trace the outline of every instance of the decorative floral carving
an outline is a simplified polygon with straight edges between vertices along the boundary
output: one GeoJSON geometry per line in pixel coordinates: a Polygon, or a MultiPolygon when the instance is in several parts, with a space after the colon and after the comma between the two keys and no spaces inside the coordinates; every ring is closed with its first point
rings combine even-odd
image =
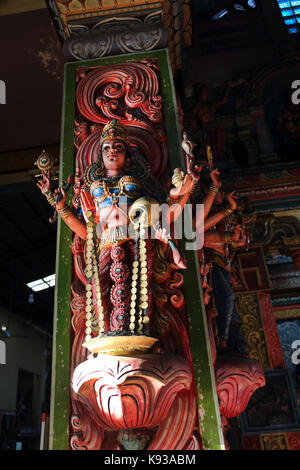
{"type": "Polygon", "coordinates": [[[188,392],[182,391],[176,397],[167,419],[159,426],[152,440],[146,450],[155,450],[159,449],[166,450],[197,450],[202,448],[201,439],[199,435],[195,432],[196,412],[196,398],[192,391],[188,392]]]}
{"type": "Polygon", "coordinates": [[[108,34],[96,40],[90,41],[84,41],[81,39],[72,39],[68,45],[68,51],[73,58],[80,60],[86,59],[99,58],[109,54],[111,50],[113,42],[113,37],[108,34]]]}
{"type": "Polygon", "coordinates": [[[262,367],[255,361],[246,359],[232,358],[217,359],[215,366],[217,392],[219,397],[220,413],[227,419],[235,417],[242,413],[245,409],[252,395],[256,389],[265,385],[265,379],[262,367]]]}
{"type": "Polygon", "coordinates": [[[75,433],[70,439],[70,443],[71,449],[76,450],[96,450],[100,448],[104,437],[104,431],[100,428],[96,426],[92,423],[87,426],[86,423],[88,417],[83,407],[77,404],[80,410],[80,415],[73,415],[71,418],[71,427],[75,433]]]}
{"type": "Polygon", "coordinates": [[[132,52],[145,51],[150,50],[155,48],[161,39],[162,35],[162,29],[158,26],[156,27],[152,26],[151,29],[143,29],[143,31],[133,32],[128,31],[121,34],[117,35],[116,40],[117,43],[122,52],[127,53],[132,52]]]}
{"type": "Polygon", "coordinates": [[[175,398],[180,391],[189,389],[191,385],[191,371],[188,363],[181,357],[161,355],[151,355],[133,358],[102,355],[84,362],[77,366],[73,375],[72,386],[77,398],[88,410],[95,423],[104,429],[109,430],[154,428],[164,421],[167,417],[175,398]]]}
{"type": "Polygon", "coordinates": [[[144,123],[133,110],[137,108],[148,118],[150,122],[158,123],[162,121],[162,100],[159,94],[159,87],[156,73],[154,68],[140,62],[138,63],[129,63],[125,65],[116,65],[102,66],[89,72],[81,78],[77,88],[77,102],[80,113],[92,122],[104,124],[110,119],[119,119],[122,123],[131,124],[125,117],[125,112],[129,112],[132,117],[133,125],[138,125],[149,130],[153,130],[150,124],[144,123]]]}

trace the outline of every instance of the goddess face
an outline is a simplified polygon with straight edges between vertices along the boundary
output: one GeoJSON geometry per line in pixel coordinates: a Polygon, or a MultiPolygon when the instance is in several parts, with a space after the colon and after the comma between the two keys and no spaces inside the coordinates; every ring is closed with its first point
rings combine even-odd
{"type": "Polygon", "coordinates": [[[106,170],[122,170],[124,167],[126,159],[126,148],[123,141],[119,139],[115,139],[107,140],[102,144],[102,158],[104,166],[106,170]]]}

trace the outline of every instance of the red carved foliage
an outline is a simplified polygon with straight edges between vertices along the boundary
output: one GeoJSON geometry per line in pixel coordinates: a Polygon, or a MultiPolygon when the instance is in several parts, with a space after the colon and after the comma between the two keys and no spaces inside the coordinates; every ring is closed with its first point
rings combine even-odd
{"type": "Polygon", "coordinates": [[[227,419],[235,417],[242,413],[246,408],[249,401],[256,389],[265,385],[265,379],[263,370],[259,363],[255,361],[247,359],[233,358],[217,359],[215,366],[216,381],[217,391],[219,399],[220,413],[227,419]]]}
{"type": "Polygon", "coordinates": [[[85,405],[94,421],[100,428],[110,431],[124,429],[141,429],[154,428],[166,419],[178,393],[183,390],[188,391],[191,385],[191,372],[188,362],[181,357],[162,355],[147,355],[143,357],[126,357],[122,358],[114,356],[102,355],[84,362],[77,366],[73,374],[72,387],[76,394],[76,399],[85,405]]]}

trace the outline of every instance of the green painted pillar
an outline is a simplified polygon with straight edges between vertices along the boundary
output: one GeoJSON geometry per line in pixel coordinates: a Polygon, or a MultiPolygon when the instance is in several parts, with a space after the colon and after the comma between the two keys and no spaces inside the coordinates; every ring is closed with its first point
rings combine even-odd
{"type": "MultiPolygon", "coordinates": [[[[53,330],[53,343],[52,368],[50,418],[49,443],[49,448],[55,450],[65,450],[69,448],[69,427],[70,377],[70,366],[71,336],[70,313],[71,281],[72,257],[71,252],[72,232],[58,216],[56,263],[56,276],[55,299],[53,330]]],[[[65,72],[63,102],[62,129],[62,138],[60,150],[60,183],[67,180],[68,176],[73,173],[74,159],[73,160],[74,108],[75,84],[74,78],[65,72]]],[[[68,203],[71,208],[71,194],[68,203]]]]}
{"type": "MultiPolygon", "coordinates": [[[[65,224],[58,221],[57,256],[54,331],[52,388],[51,401],[50,432],[50,448],[57,450],[69,448],[69,406],[71,329],[70,317],[71,255],[71,232],[65,224]]],[[[218,404],[205,310],[203,300],[197,252],[193,251],[186,251],[186,256],[188,263],[188,269],[184,271],[186,303],[191,327],[191,342],[198,402],[198,413],[203,444],[205,449],[218,450],[224,449],[224,443],[218,404]]],[[[60,181],[65,181],[73,169],[74,152],[73,141],[74,135],[73,131],[75,112],[75,75],[78,68],[121,63],[153,58],[158,59],[161,95],[163,99],[164,119],[168,141],[170,164],[171,169],[184,166],[181,148],[181,137],[178,123],[176,98],[167,48],[155,51],[109,57],[95,60],[66,63],[65,70],[61,156],[60,181]]]]}

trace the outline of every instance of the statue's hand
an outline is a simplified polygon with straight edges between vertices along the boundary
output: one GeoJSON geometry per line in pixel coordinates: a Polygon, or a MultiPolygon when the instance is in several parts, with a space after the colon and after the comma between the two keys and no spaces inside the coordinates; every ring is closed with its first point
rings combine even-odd
{"type": "Polygon", "coordinates": [[[226,196],[227,199],[229,203],[230,207],[233,211],[237,208],[237,204],[236,199],[238,199],[238,198],[234,193],[234,191],[232,192],[226,196]]]}
{"type": "Polygon", "coordinates": [[[194,156],[192,155],[186,155],[186,161],[187,173],[193,177],[194,179],[198,181],[200,178],[200,174],[202,170],[203,166],[204,165],[196,165],[195,163],[194,156]]]}
{"type": "Polygon", "coordinates": [[[46,170],[42,172],[42,177],[44,178],[36,183],[38,187],[42,193],[43,194],[51,193],[50,173],[50,172],[50,170],[46,170]]]}
{"type": "Polygon", "coordinates": [[[86,219],[87,220],[88,219],[87,214],[88,212],[92,212],[94,214],[96,209],[95,206],[94,202],[89,192],[84,189],[81,192],[81,205],[84,216],[86,219]]]}
{"type": "Polygon", "coordinates": [[[167,244],[169,240],[170,237],[167,234],[167,232],[165,228],[157,228],[155,232],[155,238],[161,241],[162,243],[167,244]]]}
{"type": "Polygon", "coordinates": [[[195,182],[196,182],[192,175],[188,174],[187,174],[184,179],[182,183],[177,187],[176,188],[172,188],[170,192],[171,199],[175,199],[188,193],[190,193],[193,189],[195,182]]]}
{"type": "Polygon", "coordinates": [[[173,255],[173,260],[175,265],[180,269],[187,269],[186,261],[184,257],[181,254],[177,247],[175,247],[172,249],[173,255]]]}
{"type": "Polygon", "coordinates": [[[237,244],[238,247],[244,247],[248,242],[249,244],[249,238],[246,232],[244,231],[243,230],[242,235],[240,239],[237,244]]]}
{"type": "Polygon", "coordinates": [[[235,247],[244,247],[248,242],[249,244],[249,238],[248,234],[245,230],[244,227],[239,224],[240,225],[236,225],[235,228],[231,237],[232,241],[236,242],[235,247]]]}
{"type": "Polygon", "coordinates": [[[217,170],[219,169],[215,169],[211,171],[210,176],[211,179],[214,187],[219,187],[220,189],[221,184],[219,176],[220,174],[221,173],[217,170]]]}
{"type": "Polygon", "coordinates": [[[237,225],[236,225],[234,229],[233,234],[231,237],[233,241],[240,241],[242,239],[243,233],[243,229],[241,225],[239,224],[237,225]]]}
{"type": "Polygon", "coordinates": [[[65,206],[66,198],[66,194],[63,188],[61,186],[54,191],[54,197],[56,202],[56,206],[54,207],[59,210],[64,208],[65,206]]]}
{"type": "Polygon", "coordinates": [[[174,243],[171,239],[165,228],[161,228],[157,223],[157,229],[154,225],[155,230],[156,229],[155,233],[155,237],[162,242],[162,243],[167,244],[169,243],[172,250],[173,260],[175,265],[180,269],[186,269],[187,267],[186,262],[184,258],[174,243]]]}

